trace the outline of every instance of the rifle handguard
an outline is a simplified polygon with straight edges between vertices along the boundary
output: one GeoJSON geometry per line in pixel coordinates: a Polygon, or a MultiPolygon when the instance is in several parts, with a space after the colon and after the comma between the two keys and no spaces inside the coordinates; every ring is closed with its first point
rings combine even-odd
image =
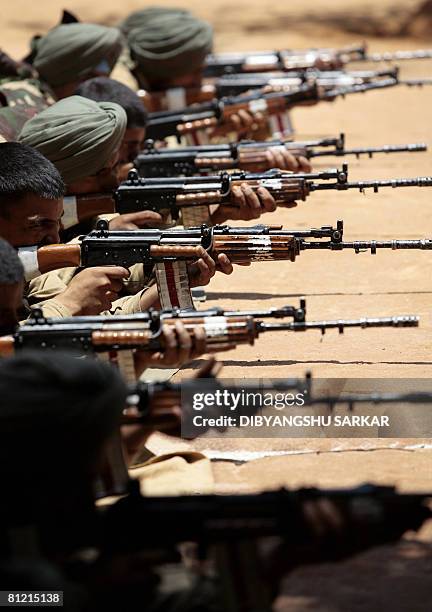
{"type": "Polygon", "coordinates": [[[183,135],[197,131],[212,128],[218,125],[218,119],[214,118],[207,118],[201,120],[191,121],[178,125],[177,128],[179,135],[183,135]]]}
{"type": "Polygon", "coordinates": [[[190,259],[197,259],[201,256],[200,251],[200,247],[194,246],[162,246],[154,245],[150,247],[150,255],[156,257],[171,257],[175,258],[178,257],[190,259]]]}
{"type": "Polygon", "coordinates": [[[113,347],[117,346],[121,347],[130,346],[138,346],[147,347],[150,343],[154,335],[149,331],[113,330],[111,331],[97,331],[92,333],[92,342],[94,346],[102,346],[113,347]]]}

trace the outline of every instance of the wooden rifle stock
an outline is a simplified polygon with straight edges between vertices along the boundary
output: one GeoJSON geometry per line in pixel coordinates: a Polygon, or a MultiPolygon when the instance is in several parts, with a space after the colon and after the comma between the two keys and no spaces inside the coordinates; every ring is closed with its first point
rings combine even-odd
{"type": "Polygon", "coordinates": [[[38,249],[37,254],[39,271],[43,274],[60,268],[69,267],[79,267],[81,262],[81,248],[79,244],[56,244],[52,245],[44,246],[38,249]]]}
{"type": "Polygon", "coordinates": [[[0,337],[0,356],[3,357],[7,357],[13,355],[15,351],[14,346],[14,340],[13,336],[9,335],[8,336],[4,336],[0,337]]]}

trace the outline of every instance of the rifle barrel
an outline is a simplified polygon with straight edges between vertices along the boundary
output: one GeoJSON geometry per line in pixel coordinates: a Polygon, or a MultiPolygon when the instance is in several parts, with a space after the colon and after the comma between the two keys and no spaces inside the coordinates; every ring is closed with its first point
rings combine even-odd
{"type": "Polygon", "coordinates": [[[419,321],[419,317],[412,315],[403,315],[401,316],[369,318],[349,319],[314,321],[295,322],[287,323],[261,323],[259,326],[259,331],[290,331],[299,332],[314,329],[321,330],[323,334],[327,329],[338,329],[341,334],[345,328],[358,328],[395,327],[418,327],[419,321]]]}
{"type": "Polygon", "coordinates": [[[344,96],[350,94],[362,93],[371,90],[392,87],[398,84],[398,79],[383,79],[377,82],[373,82],[350,86],[351,87],[343,87],[331,89],[319,95],[319,99],[332,99],[339,96],[344,96]]]}
{"type": "Polygon", "coordinates": [[[345,394],[338,396],[332,396],[314,397],[306,398],[305,406],[320,404],[326,404],[330,406],[343,403],[352,406],[357,403],[402,403],[423,404],[432,402],[432,393],[426,392],[415,392],[403,394],[392,393],[350,394],[345,394]]]}
{"type": "Polygon", "coordinates": [[[311,249],[324,250],[336,250],[353,249],[356,253],[365,252],[370,250],[371,254],[375,254],[377,249],[406,250],[412,249],[415,250],[432,250],[432,239],[422,239],[418,240],[389,240],[379,241],[375,240],[367,241],[353,241],[349,242],[345,241],[338,242],[322,241],[313,241],[299,240],[299,246],[300,250],[307,250],[311,249]]]}
{"type": "Polygon", "coordinates": [[[342,190],[357,189],[360,191],[370,188],[376,193],[383,187],[399,188],[402,187],[432,187],[432,176],[428,177],[419,177],[396,179],[375,180],[351,182],[327,183],[311,183],[309,186],[311,191],[320,190],[342,190]]]}
{"type": "Polygon", "coordinates": [[[432,78],[420,78],[416,79],[407,79],[399,80],[399,84],[405,85],[409,87],[421,87],[425,85],[432,85],[432,78]]]}
{"type": "Polygon", "coordinates": [[[380,147],[374,147],[354,148],[350,149],[340,148],[330,149],[323,151],[306,150],[306,155],[308,158],[312,158],[328,156],[342,157],[344,156],[353,155],[358,157],[362,155],[367,155],[371,157],[377,153],[389,154],[403,152],[423,152],[428,150],[426,143],[413,143],[415,144],[395,145],[384,145],[380,147]]]}
{"type": "Polygon", "coordinates": [[[374,53],[365,55],[362,61],[372,62],[395,61],[404,61],[424,59],[432,59],[432,49],[418,49],[420,50],[408,51],[385,52],[383,53],[374,53]]]}

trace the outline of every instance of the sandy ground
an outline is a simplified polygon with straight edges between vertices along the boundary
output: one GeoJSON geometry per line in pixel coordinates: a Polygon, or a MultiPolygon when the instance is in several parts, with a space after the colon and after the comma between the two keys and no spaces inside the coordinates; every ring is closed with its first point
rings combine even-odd
{"type": "MultiPolygon", "coordinates": [[[[342,337],[331,331],[322,339],[317,331],[304,334],[269,334],[254,345],[221,355],[224,376],[242,378],[302,376],[307,369],[321,377],[431,378],[432,374],[430,304],[432,292],[430,269],[431,255],[427,252],[381,252],[377,254],[325,253],[303,253],[295,263],[261,263],[249,269],[237,269],[229,280],[219,275],[209,287],[207,306],[222,305],[230,309],[264,308],[297,302],[300,296],[306,296],[309,319],[341,318],[403,314],[421,315],[421,325],[419,329],[348,331],[342,337]]],[[[297,440],[202,440],[195,444],[196,449],[218,451],[295,451],[300,454],[265,457],[240,465],[220,461],[213,464],[219,491],[256,491],[282,486],[350,486],[367,481],[383,484],[396,484],[403,490],[431,490],[431,450],[427,450],[427,440],[398,441],[393,449],[383,447],[396,444],[394,440],[297,440]],[[421,441],[424,448],[411,448],[421,441]]],[[[420,538],[367,553],[342,565],[297,570],[288,582],[279,609],[330,612],[392,610],[420,611],[430,609],[430,572],[432,568],[431,530],[426,529],[420,538]]],[[[393,19],[416,6],[417,2],[321,0],[306,3],[296,0],[271,5],[260,0],[209,0],[202,2],[185,0],[169,4],[186,6],[215,25],[217,50],[226,50],[296,46],[300,47],[349,44],[362,39],[305,19],[308,13],[332,15],[346,8],[348,15],[367,14],[378,17],[387,11],[393,19]]],[[[345,131],[349,145],[360,146],[424,141],[432,143],[431,103],[432,87],[421,90],[400,87],[293,112],[293,117],[299,137],[334,135],[345,131]]],[[[425,189],[400,189],[381,192],[314,194],[295,210],[278,212],[262,221],[292,227],[317,227],[344,219],[346,239],[418,238],[432,236],[431,190],[425,189]]],[[[17,0],[2,5],[1,46],[18,55],[25,53],[30,35],[55,25],[64,1],[46,0],[41,3],[17,0]]],[[[358,179],[431,175],[431,153],[411,155],[378,156],[371,160],[350,161],[350,178],[358,179]]],[[[83,19],[112,23],[147,3],[129,0],[91,3],[85,0],[70,0],[66,5],[83,19]]],[[[395,38],[368,38],[372,50],[408,49],[429,45],[423,41],[395,38]]],[[[415,62],[403,66],[403,77],[430,76],[432,62],[415,62]]],[[[153,441],[155,448],[167,446],[160,438],[153,441]]],[[[334,160],[316,166],[322,168],[338,164],[334,160]]]]}

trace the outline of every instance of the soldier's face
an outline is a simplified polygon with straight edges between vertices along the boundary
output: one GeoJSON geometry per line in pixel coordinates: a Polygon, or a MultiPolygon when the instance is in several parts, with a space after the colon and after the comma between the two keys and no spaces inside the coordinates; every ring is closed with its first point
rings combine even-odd
{"type": "Polygon", "coordinates": [[[195,88],[201,87],[202,82],[203,78],[203,67],[196,70],[183,76],[174,78],[167,82],[168,87],[165,89],[178,87],[191,88],[195,88]]]}
{"type": "Polygon", "coordinates": [[[67,193],[70,195],[89,194],[102,192],[105,193],[115,190],[119,185],[119,181],[117,173],[117,165],[119,161],[119,149],[112,156],[105,167],[95,174],[67,184],[67,193]]]}
{"type": "Polygon", "coordinates": [[[133,162],[134,160],[142,149],[145,137],[145,128],[127,128],[121,145],[120,152],[120,163],[126,163],[133,162]]]}
{"type": "Polygon", "coordinates": [[[23,289],[24,283],[22,282],[12,285],[0,285],[0,336],[12,333],[18,322],[19,318],[18,313],[22,306],[23,289]]]}
{"type": "Polygon", "coordinates": [[[59,234],[61,219],[63,212],[63,200],[47,200],[31,194],[27,194],[22,198],[17,200],[16,204],[10,206],[0,218],[0,236],[9,242],[13,247],[30,246],[41,246],[60,242],[59,234]]]}
{"type": "Polygon", "coordinates": [[[197,88],[201,87],[203,79],[203,67],[199,67],[199,68],[185,75],[165,79],[155,80],[149,80],[138,70],[133,73],[135,75],[141,88],[151,91],[163,91],[174,88],[197,88]]]}

